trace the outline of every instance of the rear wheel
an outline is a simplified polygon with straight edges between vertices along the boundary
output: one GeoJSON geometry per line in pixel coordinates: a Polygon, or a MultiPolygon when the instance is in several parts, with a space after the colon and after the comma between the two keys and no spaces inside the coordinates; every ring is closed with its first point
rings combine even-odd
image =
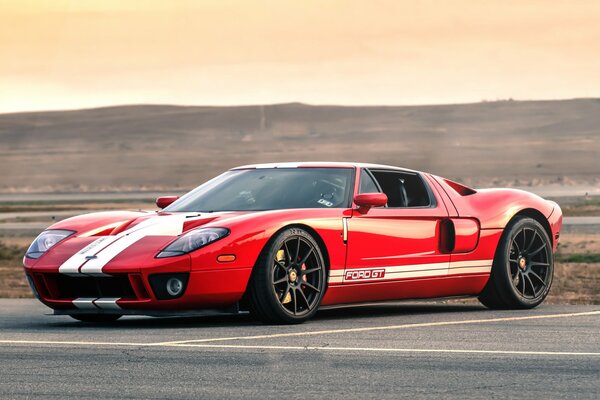
{"type": "Polygon", "coordinates": [[[81,322],[96,323],[106,323],[113,322],[119,319],[123,315],[107,314],[74,314],[69,316],[81,322]]]}
{"type": "Polygon", "coordinates": [[[315,239],[305,230],[298,228],[289,228],[279,233],[267,246],[263,251],[255,267],[250,283],[248,299],[251,313],[258,319],[267,323],[300,323],[310,318],[316,313],[324,293],[326,285],[326,270],[323,256],[315,239]]]}
{"type": "Polygon", "coordinates": [[[483,304],[490,308],[532,308],[542,303],[550,289],[553,277],[553,262],[552,245],[547,233],[540,223],[531,218],[523,217],[516,217],[507,227],[501,239],[496,253],[490,278],[479,299],[483,304]]]}

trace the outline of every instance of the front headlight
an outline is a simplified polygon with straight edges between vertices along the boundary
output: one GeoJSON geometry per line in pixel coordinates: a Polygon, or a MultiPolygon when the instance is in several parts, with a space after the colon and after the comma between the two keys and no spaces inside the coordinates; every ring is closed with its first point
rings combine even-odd
{"type": "Polygon", "coordinates": [[[223,228],[199,228],[184,234],[164,248],[156,257],[159,258],[163,258],[183,255],[198,249],[229,235],[229,229],[223,228]]]}
{"type": "Polygon", "coordinates": [[[26,253],[26,257],[36,259],[40,257],[48,250],[59,242],[63,240],[75,232],[68,230],[46,230],[39,235],[32,243],[28,249],[26,253]]]}

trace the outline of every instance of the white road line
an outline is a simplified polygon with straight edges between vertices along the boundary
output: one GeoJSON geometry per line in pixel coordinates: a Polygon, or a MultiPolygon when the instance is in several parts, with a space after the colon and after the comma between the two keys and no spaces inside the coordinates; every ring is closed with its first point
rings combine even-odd
{"type": "Polygon", "coordinates": [[[413,353],[454,353],[477,354],[523,355],[540,355],[563,356],[600,356],[600,352],[565,352],[543,351],[523,351],[501,350],[444,349],[394,348],[380,348],[358,347],[311,346],[280,346],[258,345],[222,345],[200,344],[173,344],[168,347],[185,347],[235,349],[254,349],[277,350],[316,350],[348,352],[390,352],[413,353]]]}
{"type": "Polygon", "coordinates": [[[306,336],[353,332],[361,332],[402,329],[436,326],[475,324],[542,319],[563,318],[585,316],[600,315],[600,310],[587,312],[539,315],[535,316],[496,318],[472,320],[447,321],[385,326],[301,332],[248,336],[213,338],[167,342],[152,342],[148,343],[134,342],[69,341],[29,340],[6,340],[0,339],[0,344],[13,345],[64,345],[87,346],[118,346],[141,347],[171,347],[194,348],[220,348],[243,349],[316,350],[345,351],[400,352],[462,353],[541,355],[567,355],[600,356],[600,352],[564,352],[532,351],[445,349],[417,349],[342,347],[324,346],[284,346],[207,344],[207,342],[240,340],[250,340],[283,337],[306,336]]]}
{"type": "Polygon", "coordinates": [[[147,343],[125,342],[110,342],[88,341],[63,341],[41,340],[0,340],[0,345],[4,344],[21,345],[31,344],[32,345],[64,345],[87,346],[141,346],[145,347],[158,346],[161,344],[155,343],[147,343]]]}
{"type": "Polygon", "coordinates": [[[302,332],[284,333],[264,335],[246,336],[211,338],[191,340],[164,342],[159,344],[168,344],[201,343],[221,341],[244,340],[266,339],[273,338],[321,335],[328,334],[348,333],[377,331],[439,326],[488,323],[542,319],[560,318],[581,316],[600,315],[600,311],[589,312],[554,314],[518,317],[510,317],[472,320],[447,321],[423,323],[408,324],[385,326],[340,329],[302,332]]]}
{"type": "Polygon", "coordinates": [[[121,342],[47,341],[21,340],[0,340],[0,344],[25,345],[61,345],[123,347],[148,347],[181,348],[229,349],[262,350],[323,351],[346,352],[369,352],[412,353],[475,354],[516,355],[564,356],[585,356],[600,357],[600,352],[570,352],[548,351],[530,351],[496,350],[460,349],[433,349],[411,348],[388,348],[366,347],[346,347],[324,346],[288,346],[266,345],[235,345],[213,344],[189,344],[145,343],[121,342]]]}

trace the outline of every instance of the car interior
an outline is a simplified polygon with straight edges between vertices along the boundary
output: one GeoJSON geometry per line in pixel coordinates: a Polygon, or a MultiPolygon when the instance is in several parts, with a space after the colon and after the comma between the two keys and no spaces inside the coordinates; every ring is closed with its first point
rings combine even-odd
{"type": "Polygon", "coordinates": [[[376,180],[382,192],[386,194],[388,198],[387,207],[429,207],[432,203],[426,186],[421,177],[415,173],[394,171],[374,170],[370,170],[371,174],[376,180]]]}

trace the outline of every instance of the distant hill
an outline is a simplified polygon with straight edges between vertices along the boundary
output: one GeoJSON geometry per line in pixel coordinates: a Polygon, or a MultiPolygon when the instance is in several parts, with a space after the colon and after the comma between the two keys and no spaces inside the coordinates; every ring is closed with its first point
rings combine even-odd
{"type": "Polygon", "coordinates": [[[263,106],[217,107],[194,107],[151,105],[124,106],[72,111],[0,114],[0,150],[1,166],[0,191],[70,191],[188,189],[230,167],[242,164],[273,161],[348,160],[390,164],[428,171],[476,185],[523,185],[555,182],[600,184],[600,99],[577,99],[561,101],[505,101],[460,105],[377,107],[315,106],[294,103],[263,106]]]}

